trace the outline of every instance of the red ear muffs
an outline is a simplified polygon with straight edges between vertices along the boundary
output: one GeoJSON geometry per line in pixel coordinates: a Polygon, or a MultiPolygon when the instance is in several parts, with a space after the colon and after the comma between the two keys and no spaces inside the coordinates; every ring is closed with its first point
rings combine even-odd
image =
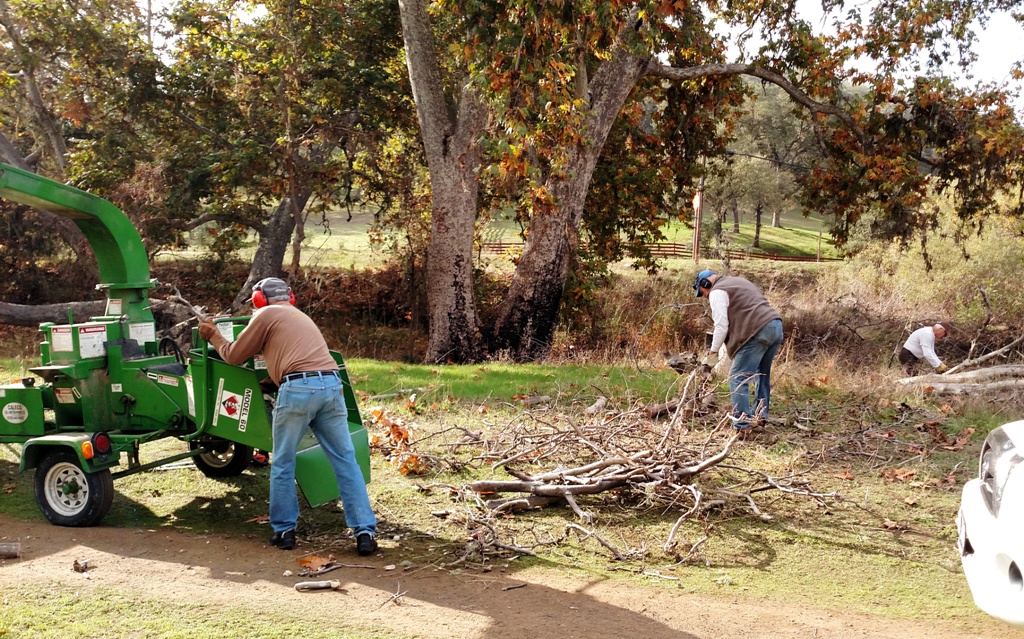
{"type": "MultiPolygon", "coordinates": [[[[268,303],[266,296],[262,290],[256,289],[253,293],[251,302],[256,309],[265,307],[268,303]]],[[[289,303],[294,306],[296,302],[295,293],[289,288],[289,303]]]]}
{"type": "Polygon", "coordinates": [[[267,300],[265,295],[262,290],[256,290],[253,292],[252,299],[252,303],[254,307],[258,309],[263,307],[267,305],[267,300]]]}

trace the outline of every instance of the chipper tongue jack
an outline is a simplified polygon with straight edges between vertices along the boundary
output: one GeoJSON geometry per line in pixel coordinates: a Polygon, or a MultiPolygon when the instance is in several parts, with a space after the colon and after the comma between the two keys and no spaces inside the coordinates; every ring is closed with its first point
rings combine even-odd
{"type": "MultiPolygon", "coordinates": [[[[151,279],[147,255],[138,232],[127,217],[110,202],[77,189],[0,163],[0,197],[66,217],[79,227],[95,252],[100,274],[99,287],[107,296],[104,314],[81,322],[41,324],[40,365],[29,369],[34,376],[0,387],[0,443],[22,443],[20,470],[35,469],[35,496],[40,509],[52,524],[84,527],[98,523],[111,508],[114,495],[113,480],[191,456],[201,472],[214,478],[238,475],[250,465],[253,449],[272,450],[269,401],[259,383],[268,376],[263,360],[257,357],[235,367],[220,360],[215,351],[193,331],[193,348],[186,353],[170,338],[158,338],[148,295],[157,283],[151,279]],[[139,455],[142,444],[173,437],[186,444],[180,454],[143,464],[139,455]]],[[[339,491],[327,458],[310,433],[296,461],[296,481],[310,505],[317,506],[337,499],[339,491]]],[[[332,353],[339,365],[349,417],[349,426],[365,481],[369,481],[369,443],[341,354],[332,353]]],[[[216,319],[219,329],[230,341],[243,329],[248,317],[216,319]]]]}

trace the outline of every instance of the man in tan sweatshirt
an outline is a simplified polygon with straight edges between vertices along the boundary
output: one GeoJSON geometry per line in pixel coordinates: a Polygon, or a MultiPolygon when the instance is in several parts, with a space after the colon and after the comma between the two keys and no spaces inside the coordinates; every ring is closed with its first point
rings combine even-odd
{"type": "Polygon", "coordinates": [[[375,539],[376,522],[348,428],[347,409],[338,368],[319,329],[313,321],[294,306],[295,298],[289,286],[279,278],[266,278],[254,285],[252,301],[255,310],[250,321],[234,342],[229,342],[209,320],[199,325],[199,336],[211,343],[223,359],[230,364],[239,364],[262,351],[270,377],[279,387],[273,415],[273,456],[271,461],[270,522],[274,531],[269,543],[284,550],[294,549],[299,506],[294,482],[297,449],[307,426],[311,429],[329,460],[336,477],[347,523],[356,536],[357,550],[360,555],[370,555],[378,549],[375,539]]]}

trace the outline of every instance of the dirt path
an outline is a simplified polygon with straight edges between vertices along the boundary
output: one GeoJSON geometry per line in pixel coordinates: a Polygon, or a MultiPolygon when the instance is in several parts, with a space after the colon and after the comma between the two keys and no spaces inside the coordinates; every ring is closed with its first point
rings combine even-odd
{"type": "Polygon", "coordinates": [[[20,586],[43,583],[67,585],[69,589],[109,588],[138,593],[140,599],[211,602],[260,610],[294,611],[296,618],[315,619],[338,626],[373,628],[380,634],[430,638],[551,639],[618,637],[696,639],[728,638],[944,639],[1023,637],[1023,633],[979,620],[979,628],[972,633],[940,624],[900,621],[806,605],[781,605],[765,601],[699,596],[665,589],[628,586],[598,579],[585,581],[538,570],[454,575],[429,568],[417,571],[388,570],[387,541],[380,555],[363,559],[354,554],[336,559],[342,563],[372,566],[340,569],[321,577],[341,580],[345,592],[297,593],[292,586],[305,578],[284,575],[285,571],[298,572],[298,552],[287,553],[268,547],[259,539],[188,535],[176,531],[110,528],[69,529],[37,522],[23,523],[0,517],[0,542],[19,541],[23,557],[0,561],[0,584],[20,586]],[[91,567],[88,576],[72,571],[72,564],[87,558],[91,567]]]}

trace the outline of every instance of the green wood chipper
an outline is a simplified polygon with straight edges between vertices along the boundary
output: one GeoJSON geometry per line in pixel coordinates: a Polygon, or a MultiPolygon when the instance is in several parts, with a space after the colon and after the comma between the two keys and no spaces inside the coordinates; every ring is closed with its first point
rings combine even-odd
{"type": "MultiPolygon", "coordinates": [[[[193,328],[193,346],[186,354],[171,337],[158,338],[148,293],[155,287],[141,237],[129,219],[111,203],[94,195],[0,163],[0,197],[69,218],[80,228],[95,253],[100,275],[98,288],[107,294],[104,315],[77,322],[70,315],[66,324],[42,323],[41,365],[29,369],[33,376],[0,387],[0,443],[21,444],[21,471],[34,470],[35,500],[50,523],[66,526],[92,526],[101,520],[111,507],[114,496],[113,479],[191,457],[198,469],[211,478],[240,475],[251,463],[253,449],[272,451],[270,410],[276,394],[261,387],[268,374],[260,356],[238,366],[225,363],[193,328]],[[172,437],[186,443],[179,454],[146,463],[140,461],[141,445],[172,437]]],[[[315,507],[338,498],[337,484],[327,458],[308,432],[296,462],[296,481],[308,502],[315,507]]],[[[332,353],[339,365],[349,417],[349,427],[365,480],[369,482],[369,446],[342,355],[332,353]]],[[[245,327],[247,316],[214,320],[222,334],[231,340],[245,327]]]]}

